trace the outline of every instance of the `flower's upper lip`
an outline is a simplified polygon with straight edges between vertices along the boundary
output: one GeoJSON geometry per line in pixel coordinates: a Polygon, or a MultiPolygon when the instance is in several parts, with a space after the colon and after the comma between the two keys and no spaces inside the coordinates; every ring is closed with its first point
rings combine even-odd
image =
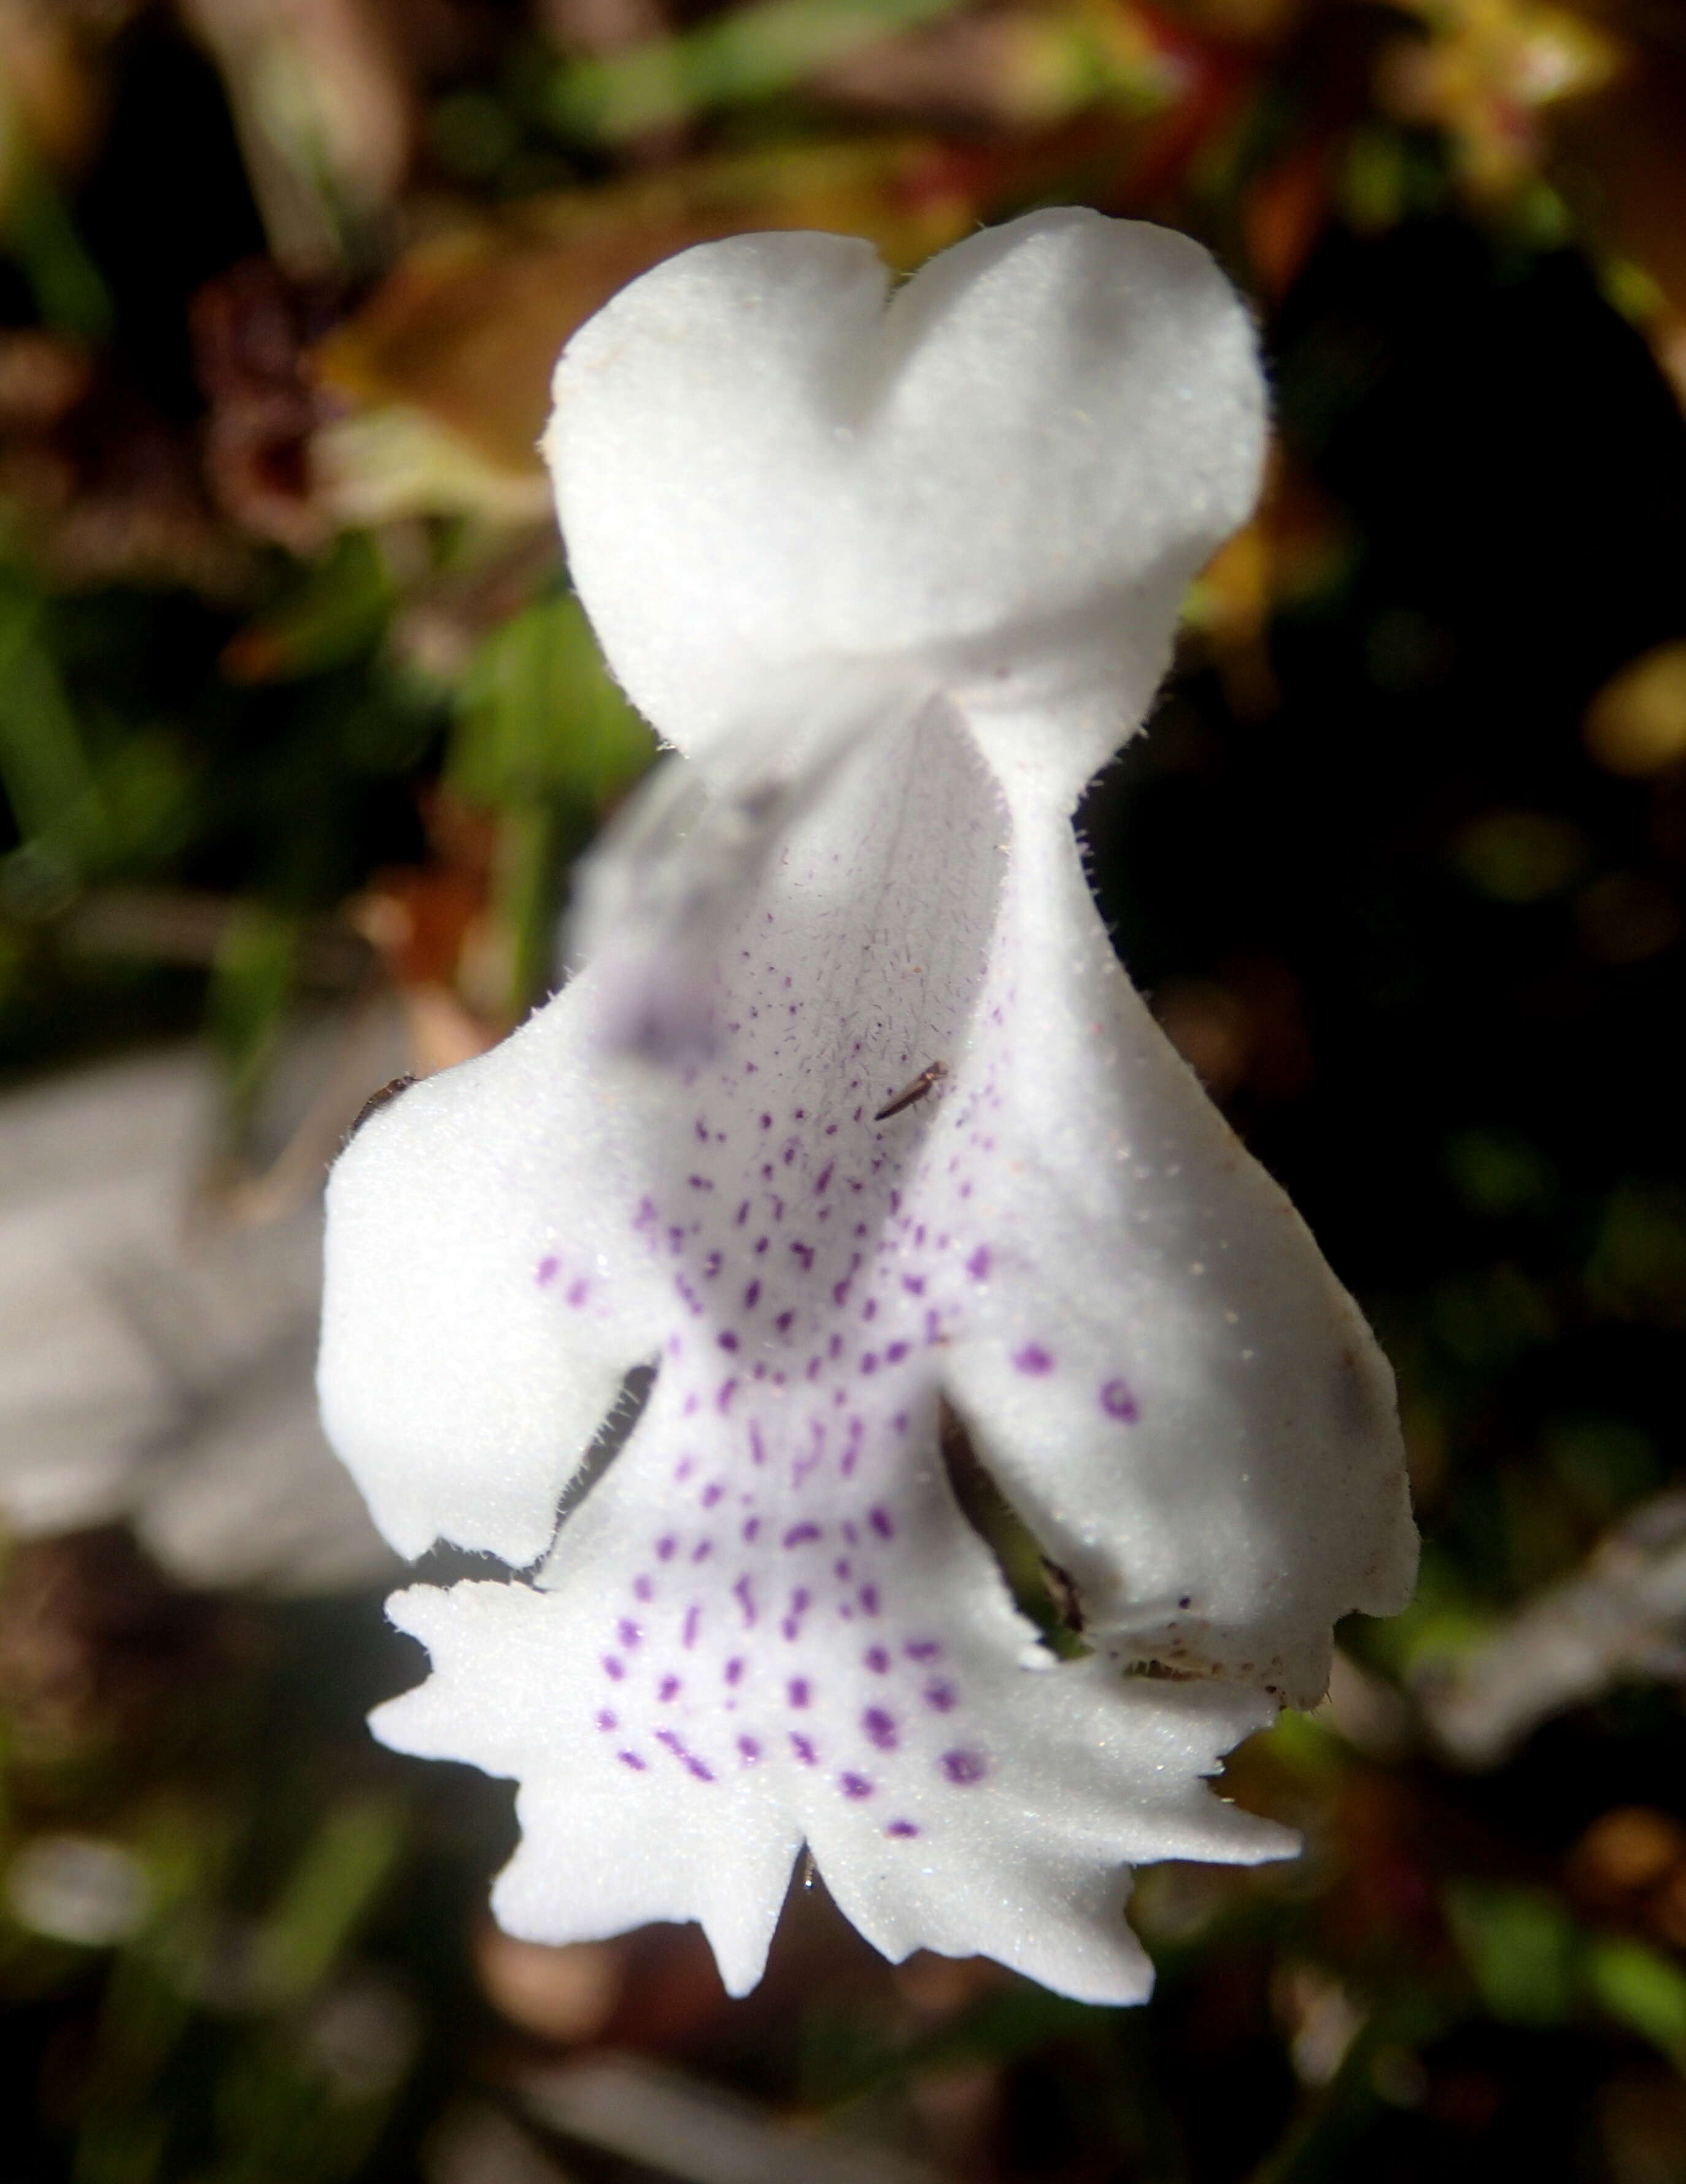
{"type": "Polygon", "coordinates": [[[1131,705],[1141,636],[1128,606],[1140,594],[1151,607],[1154,677],[1165,605],[1251,504],[1263,452],[1264,408],[1247,317],[1198,247],[1167,231],[1066,209],[972,237],[895,292],[867,246],[812,234],[745,237],[682,254],[634,286],[573,338],[557,370],[558,407],[548,439],[573,576],[617,675],[662,733],[697,757],[739,737],[764,701],[768,676],[853,659],[949,690],[1006,680],[1034,703],[1076,682],[1109,677],[1131,705]]]}

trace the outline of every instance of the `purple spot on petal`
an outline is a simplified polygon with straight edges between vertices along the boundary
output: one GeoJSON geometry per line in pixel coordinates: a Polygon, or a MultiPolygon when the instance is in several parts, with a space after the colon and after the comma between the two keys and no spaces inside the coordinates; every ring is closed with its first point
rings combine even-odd
{"type": "Polygon", "coordinates": [[[632,1588],[635,1597],[642,1602],[649,1602],[652,1597],[654,1590],[653,1581],[648,1575],[641,1574],[635,1579],[632,1588]]]}
{"type": "Polygon", "coordinates": [[[681,1688],[681,1680],[677,1675],[668,1674],[661,1680],[657,1691],[658,1700],[663,1702],[671,1702],[678,1694],[681,1688]]]}
{"type": "Polygon", "coordinates": [[[874,1791],[874,1785],[869,1780],[857,1774],[850,1773],[840,1777],[840,1785],[845,1796],[852,1800],[862,1800],[870,1797],[874,1791]]]}
{"type": "Polygon", "coordinates": [[[974,1751],[957,1749],[942,1755],[940,1763],[944,1774],[950,1782],[963,1786],[974,1784],[982,1780],[986,1771],[987,1763],[984,1755],[974,1751]]]}
{"type": "Polygon", "coordinates": [[[605,1672],[611,1680],[618,1681],[623,1678],[625,1673],[624,1665],[616,1656],[603,1657],[601,1663],[605,1672]]]}
{"type": "Polygon", "coordinates": [[[611,1711],[605,1709],[598,1712],[595,1717],[596,1727],[602,1731],[611,1731],[618,1726],[617,1716],[611,1711]]]}
{"type": "Polygon", "coordinates": [[[577,1279],[570,1286],[567,1293],[567,1302],[571,1307],[578,1308],[584,1304],[589,1295],[589,1284],[584,1279],[577,1279]]]}
{"type": "Polygon", "coordinates": [[[1108,1415],[1125,1423],[1134,1423],[1139,1416],[1138,1404],[1129,1385],[1122,1379],[1113,1379],[1105,1383],[1100,1392],[1101,1407],[1108,1415]]]}
{"type": "Polygon", "coordinates": [[[791,1747],[797,1758],[806,1765],[814,1765],[817,1761],[817,1752],[813,1744],[807,1736],[793,1733],[790,1739],[791,1747]]]}
{"type": "Polygon", "coordinates": [[[701,1506],[706,1508],[715,1507],[723,1497],[725,1490],[723,1484],[718,1480],[709,1483],[704,1489],[701,1497],[701,1506]]]}
{"type": "Polygon", "coordinates": [[[898,1819],[890,1822],[884,1832],[891,1838],[909,1839],[918,1836],[919,1830],[916,1824],[904,1819],[898,1819]]]}
{"type": "Polygon", "coordinates": [[[694,1565],[700,1563],[709,1558],[712,1552],[712,1540],[706,1539],[701,1540],[693,1551],[690,1558],[694,1565]]]}
{"type": "Polygon", "coordinates": [[[879,1613],[880,1602],[879,1591],[876,1585],[868,1584],[860,1587],[858,1596],[859,1604],[863,1613],[868,1616],[875,1616],[879,1613]]]}
{"type": "Polygon", "coordinates": [[[622,1763],[636,1770],[642,1771],[645,1770],[646,1762],[636,1753],[627,1750],[623,1750],[618,1752],[617,1757],[622,1763]]]}
{"type": "Polygon", "coordinates": [[[928,1661],[938,1658],[941,1650],[940,1643],[935,1641],[924,1640],[908,1642],[903,1648],[908,1658],[917,1661],[928,1661]]]}
{"type": "Polygon", "coordinates": [[[818,1540],[821,1536],[820,1527],[812,1523],[803,1523],[792,1527],[784,1535],[783,1546],[788,1549],[818,1540]]]}
{"type": "Polygon", "coordinates": [[[656,1542],[656,1551],[659,1559],[665,1562],[671,1559],[676,1550],[677,1543],[675,1537],[670,1535],[664,1536],[656,1542]]]}
{"type": "Polygon", "coordinates": [[[952,1685],[943,1682],[935,1682],[926,1686],[923,1694],[925,1702],[935,1711],[945,1713],[952,1709],[957,1702],[957,1696],[952,1685]]]}
{"type": "Polygon", "coordinates": [[[622,1618],[617,1624],[617,1634],[622,1645],[630,1649],[635,1648],[640,1642],[642,1634],[639,1624],[628,1618],[622,1618]]]}
{"type": "Polygon", "coordinates": [[[729,1352],[736,1352],[740,1347],[740,1338],[734,1330],[728,1329],[722,1332],[717,1338],[718,1347],[729,1352]]]}
{"type": "Polygon", "coordinates": [[[1036,1376],[1046,1374],[1053,1368],[1054,1358],[1041,1345],[1033,1343],[1026,1346],[1014,1355],[1013,1362],[1016,1369],[1024,1373],[1036,1376]]]}
{"type": "Polygon", "coordinates": [[[889,1345],[885,1354],[887,1363],[893,1365],[900,1362],[908,1351],[908,1345],[902,1340],[889,1345]]]}
{"type": "Polygon", "coordinates": [[[869,1741],[879,1750],[894,1750],[899,1741],[894,1718],[882,1708],[874,1708],[867,1710],[863,1718],[863,1727],[869,1741]]]}
{"type": "Polygon", "coordinates": [[[874,1646],[868,1650],[863,1658],[865,1664],[871,1672],[881,1674],[888,1673],[890,1666],[890,1658],[885,1647],[874,1646]]]}
{"type": "Polygon", "coordinates": [[[747,1736],[741,1736],[737,1741],[737,1748],[745,1763],[753,1764],[758,1762],[762,1755],[762,1747],[756,1739],[747,1736]]]}
{"type": "Polygon", "coordinates": [[[559,1269],[559,1261],[555,1256],[547,1255],[539,1262],[535,1273],[535,1284],[541,1288],[548,1286],[554,1279],[559,1269]]]}
{"type": "Polygon", "coordinates": [[[740,1578],[732,1588],[734,1596],[739,1601],[743,1610],[746,1625],[752,1627],[757,1619],[750,1577],[745,1575],[740,1578]]]}
{"type": "Polygon", "coordinates": [[[966,1261],[966,1271],[974,1280],[982,1281],[987,1279],[991,1268],[991,1255],[988,1245],[980,1245],[966,1261]]]}
{"type": "Polygon", "coordinates": [[[723,1673],[725,1680],[729,1685],[735,1686],[741,1681],[745,1663],[741,1658],[735,1657],[726,1663],[723,1673]]]}
{"type": "Polygon", "coordinates": [[[757,1535],[761,1528],[761,1521],[759,1518],[752,1517],[745,1521],[742,1529],[742,1537],[746,1543],[752,1543],[757,1535]]]}
{"type": "Polygon", "coordinates": [[[753,1310],[758,1302],[761,1293],[761,1284],[757,1281],[751,1281],[746,1288],[744,1296],[744,1306],[745,1309],[753,1310]]]}
{"type": "Polygon", "coordinates": [[[682,1644],[687,1648],[692,1647],[695,1644],[701,1618],[701,1607],[693,1603],[688,1607],[683,1628],[682,1644]]]}
{"type": "Polygon", "coordinates": [[[811,1686],[807,1680],[801,1678],[790,1680],[787,1686],[787,1696],[790,1706],[800,1709],[807,1708],[811,1700],[811,1686]]]}
{"type": "Polygon", "coordinates": [[[894,1533],[894,1524],[888,1513],[881,1507],[874,1507],[868,1513],[868,1520],[872,1530],[881,1538],[887,1540],[892,1537],[894,1533]]]}

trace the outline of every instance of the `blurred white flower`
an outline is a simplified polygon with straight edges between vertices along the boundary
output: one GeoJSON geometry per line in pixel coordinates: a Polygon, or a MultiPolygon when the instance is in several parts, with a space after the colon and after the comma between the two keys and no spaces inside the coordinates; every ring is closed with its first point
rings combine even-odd
{"type": "Polygon", "coordinates": [[[511,1932],[548,1942],[603,1936],[646,1919],[700,1919],[734,1992],[757,1980],[796,1852],[807,1841],[844,1912],[885,1953],[983,1951],[1073,1996],[1139,1999],[1151,1969],[1120,1915],[1131,1863],[1283,1856],[1294,1839],[1211,1794],[1220,1756],[1285,1702],[1321,1696],[1337,1616],[1402,1604],[1415,1560],[1388,1369],[1289,1205],[1231,1137],[1116,966],[1085,881],[1069,818],[1082,785],[1147,711],[1190,577],[1252,504],[1264,443],[1263,391],[1246,314],[1202,250],[1171,232],[1067,210],[973,237],[895,291],[868,245],[818,234],[742,237],[688,252],[634,283],[573,339],[559,367],[549,444],[573,577],[616,673],[682,757],[667,760],[595,861],[577,978],[500,1050],[412,1089],[369,1122],[332,1178],[321,1386],[328,1428],[394,1544],[414,1555],[441,1536],[535,1568],[530,1580],[407,1591],[393,1612],[433,1653],[433,1679],[377,1716],[388,1742],[518,1778],[523,1841],[494,1899],[511,1932]],[[1089,1658],[1057,1663],[957,1509],[937,1453],[941,1398],[1084,1603],[1089,1658]],[[634,1368],[656,1375],[625,1444],[554,1537],[559,1502],[634,1368]]]}
{"type": "Polygon", "coordinates": [[[187,1583],[314,1591],[377,1579],[390,1560],[321,1435],[311,1384],[320,1290],[321,1207],[316,1192],[272,1220],[236,1220],[197,1188],[215,1134],[217,1086],[209,1060],[186,1049],[104,1065],[12,1094],[0,1104],[0,1525],[27,1536],[127,1518],[164,1568],[187,1583]]]}
{"type": "Polygon", "coordinates": [[[45,1834],[29,1838],[17,1852],[4,1873],[3,1896],[7,1912],[25,1930],[82,1947],[107,1948],[129,1940],[143,1926],[152,1907],[153,1888],[142,1863],[131,1850],[113,1841],[77,1835],[45,1834]]]}

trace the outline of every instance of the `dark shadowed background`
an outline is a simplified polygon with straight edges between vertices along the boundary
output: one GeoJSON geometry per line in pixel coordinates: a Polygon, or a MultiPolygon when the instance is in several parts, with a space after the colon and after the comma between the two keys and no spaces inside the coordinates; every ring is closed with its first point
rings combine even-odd
{"type": "Polygon", "coordinates": [[[1669,1],[999,0],[0,0],[0,2174],[25,2184],[559,2184],[663,2176],[704,2184],[1298,2184],[1509,2176],[1675,2184],[1686,2174],[1685,1150],[1678,1043],[1686,981],[1686,11],[1669,1]],[[1347,1626],[1330,1699],[1238,1754],[1228,1788],[1307,1834],[1297,1865],[1149,1871],[1136,1900],[1160,1985],[1144,2010],[1088,2011],[980,1963],[884,1965],[799,1880],[762,1991],[729,2003],[694,1930],[551,1951],[500,1937],[483,1897],[514,1836],[508,1786],[382,1752],[360,1719],[422,1665],[379,1613],[393,1571],[320,1441],[308,1397],[321,1170],[370,1089],[479,1051],[545,990],[568,864],[650,758],[567,591],[533,448],[553,355],[578,320],[644,265],[706,236],[777,225],[865,232],[904,268],[984,221],[1064,200],[1172,221],[1209,243],[1259,309],[1281,431],[1264,509],[1195,587],[1177,672],[1151,727],[1093,788],[1084,816],[1096,885],[1134,977],[1376,1320],[1398,1372],[1426,1554],[1417,1603],[1392,1624],[1347,1626]]]}

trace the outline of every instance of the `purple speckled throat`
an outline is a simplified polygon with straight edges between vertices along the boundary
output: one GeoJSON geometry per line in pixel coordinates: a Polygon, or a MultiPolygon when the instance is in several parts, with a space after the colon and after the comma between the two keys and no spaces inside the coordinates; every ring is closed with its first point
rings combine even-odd
{"type": "MultiPolygon", "coordinates": [[[[1004,812],[964,733],[939,716],[890,753],[868,749],[853,770],[864,863],[883,874],[882,917],[866,950],[826,950],[836,850],[807,865],[799,838],[786,855],[778,916],[762,902],[725,963],[716,1006],[717,1051],[686,1072],[683,1154],[652,1144],[650,1172],[670,1176],[625,1207],[626,1229],[670,1304],[656,1384],[629,1445],[561,1540],[543,1582],[561,1592],[596,1580],[600,1602],[588,1670],[557,1697],[594,1721],[601,1748],[629,1777],[660,1769],[701,1790],[784,1769],[870,1818],[887,1842],[913,1842],[941,1826],[948,1800],[987,1785],[1003,1763],[997,1683],[1024,1674],[991,1644],[980,1669],[977,1632],[955,1629],[947,1568],[974,1577],[977,1548],[955,1508],[935,1451],[944,1355],[1023,1248],[988,1225],[997,1095],[992,1059],[1009,1041],[1013,966],[998,950],[1004,812]],[[880,1123],[874,1109],[934,1060],[952,1068],[927,1099],[880,1123]],[[948,877],[941,894],[923,883],[932,865],[948,877]]],[[[531,1278],[563,1314],[589,1313],[597,1269],[574,1262],[560,1240],[535,1259],[531,1278]]],[[[1013,1373],[1039,1383],[1063,1371],[1057,1333],[1013,1343],[1013,1373]]],[[[1091,1390],[1094,1415],[1122,1429],[1136,1416],[1126,1379],[1112,1372],[1091,1390]]]]}

